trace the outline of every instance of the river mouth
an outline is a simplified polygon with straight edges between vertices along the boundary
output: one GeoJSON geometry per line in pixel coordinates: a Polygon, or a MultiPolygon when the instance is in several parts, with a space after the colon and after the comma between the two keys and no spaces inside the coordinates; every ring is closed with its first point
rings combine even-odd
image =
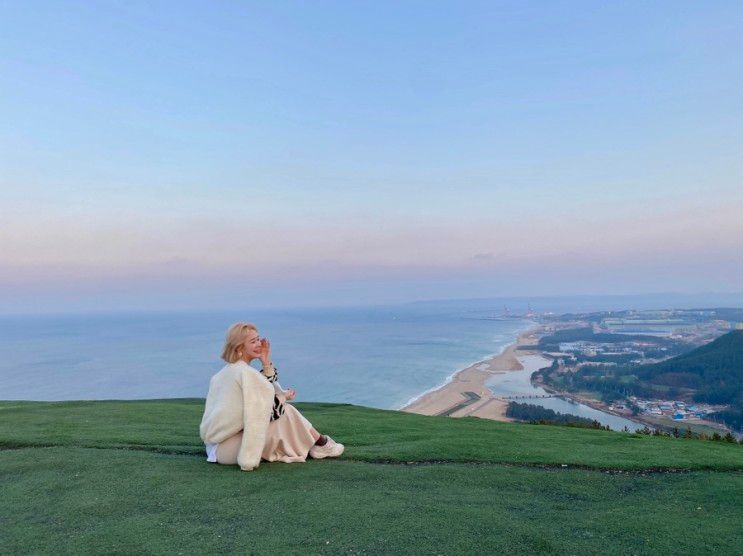
{"type": "Polygon", "coordinates": [[[555,396],[539,386],[532,384],[531,375],[536,371],[550,365],[551,361],[539,355],[525,355],[518,358],[525,369],[518,371],[507,371],[494,375],[488,379],[486,384],[495,397],[504,398],[520,403],[536,405],[562,413],[595,420],[615,431],[623,431],[625,426],[632,432],[643,427],[643,425],[625,418],[608,413],[571,400],[555,396]]]}

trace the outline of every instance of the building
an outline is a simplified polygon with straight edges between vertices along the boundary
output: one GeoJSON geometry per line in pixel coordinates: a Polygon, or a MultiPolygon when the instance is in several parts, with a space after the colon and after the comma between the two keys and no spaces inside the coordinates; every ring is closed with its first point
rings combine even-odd
{"type": "Polygon", "coordinates": [[[560,352],[570,352],[581,351],[585,347],[585,343],[581,341],[575,342],[563,342],[559,344],[559,348],[560,352]]]}

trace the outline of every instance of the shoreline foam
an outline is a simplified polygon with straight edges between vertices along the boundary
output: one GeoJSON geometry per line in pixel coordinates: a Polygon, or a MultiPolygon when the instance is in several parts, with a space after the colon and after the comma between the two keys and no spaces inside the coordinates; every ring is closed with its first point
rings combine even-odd
{"type": "Polygon", "coordinates": [[[441,386],[423,393],[415,398],[399,410],[427,415],[475,416],[503,421],[510,421],[504,414],[508,402],[495,397],[487,386],[487,379],[494,374],[524,369],[515,353],[517,349],[526,345],[536,345],[536,334],[541,331],[541,327],[532,327],[518,334],[516,342],[504,346],[498,354],[476,362],[452,374],[441,386]]]}
{"type": "Polygon", "coordinates": [[[405,408],[414,404],[425,396],[445,387],[454,380],[457,375],[463,371],[470,368],[476,367],[491,359],[498,357],[504,353],[504,351],[514,344],[514,343],[503,345],[497,353],[490,354],[483,358],[468,364],[456,370],[446,377],[440,384],[412,397],[406,402],[400,406],[394,409],[396,410],[405,411],[405,408]]]}

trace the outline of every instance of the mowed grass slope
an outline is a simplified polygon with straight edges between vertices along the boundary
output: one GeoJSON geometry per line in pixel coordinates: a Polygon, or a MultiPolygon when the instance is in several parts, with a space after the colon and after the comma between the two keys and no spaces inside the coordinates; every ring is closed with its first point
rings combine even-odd
{"type": "Polygon", "coordinates": [[[348,446],[343,458],[298,464],[264,463],[254,472],[206,463],[198,431],[204,400],[157,400],[122,402],[0,402],[0,552],[109,553],[359,553],[484,554],[496,551],[589,554],[740,552],[743,447],[731,444],[639,436],[580,429],[498,423],[472,418],[427,417],[346,405],[313,403],[295,404],[315,426],[348,446]]]}

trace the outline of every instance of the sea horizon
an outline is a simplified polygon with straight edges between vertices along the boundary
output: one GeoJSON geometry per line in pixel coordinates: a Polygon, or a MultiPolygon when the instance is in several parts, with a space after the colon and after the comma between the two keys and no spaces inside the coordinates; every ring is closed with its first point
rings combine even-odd
{"type": "MultiPolygon", "coordinates": [[[[527,319],[486,320],[493,311],[430,302],[423,306],[412,304],[341,308],[311,308],[255,310],[250,318],[273,343],[273,357],[283,386],[297,389],[297,400],[348,403],[386,409],[398,409],[429,391],[437,389],[463,368],[499,353],[534,322],[527,319]]],[[[3,316],[0,320],[0,399],[47,401],[205,397],[210,377],[224,365],[219,356],[225,331],[230,324],[246,319],[247,312],[235,311],[148,312],[3,316]]]]}
{"type": "Polygon", "coordinates": [[[359,305],[350,307],[305,307],[246,310],[168,310],[6,315],[0,316],[0,399],[44,401],[205,397],[209,378],[225,364],[219,358],[224,334],[230,323],[247,320],[257,323],[261,334],[271,338],[282,385],[297,389],[297,401],[321,401],[354,404],[396,410],[449,382],[460,370],[500,353],[535,322],[528,319],[486,320],[510,310],[519,315],[529,310],[558,313],[604,310],[696,307],[737,302],[737,294],[649,295],[637,296],[561,296],[417,301],[398,304],[359,305]]]}
{"type": "MultiPolygon", "coordinates": [[[[141,399],[205,398],[210,377],[225,365],[219,357],[226,328],[234,322],[250,320],[259,326],[259,332],[273,341],[273,358],[283,387],[297,389],[297,401],[344,403],[399,411],[429,393],[445,387],[461,370],[499,355],[523,333],[539,324],[524,315],[529,311],[563,314],[604,310],[694,308],[736,303],[737,295],[646,295],[638,296],[565,296],[417,301],[398,304],[234,310],[107,311],[75,313],[0,315],[0,399],[18,401],[134,400],[141,399]],[[501,320],[505,311],[512,316],[501,320]]],[[[538,405],[562,404],[552,409],[593,418],[600,412],[565,402],[537,400],[538,405]]],[[[599,420],[617,419],[599,415],[599,420]]]]}
{"type": "Polygon", "coordinates": [[[604,294],[600,293],[578,294],[499,295],[495,296],[423,298],[381,302],[373,301],[362,303],[325,303],[252,305],[243,307],[166,305],[160,306],[105,306],[103,301],[96,307],[78,307],[49,309],[36,307],[19,310],[4,309],[0,314],[0,320],[11,318],[83,316],[150,315],[209,314],[298,311],[369,309],[378,309],[411,306],[424,307],[429,305],[458,307],[487,311],[502,311],[505,307],[515,312],[525,313],[531,308],[538,312],[566,313],[619,310],[689,309],[700,308],[743,306],[743,291],[717,291],[685,292],[657,291],[641,293],[604,294]]]}

